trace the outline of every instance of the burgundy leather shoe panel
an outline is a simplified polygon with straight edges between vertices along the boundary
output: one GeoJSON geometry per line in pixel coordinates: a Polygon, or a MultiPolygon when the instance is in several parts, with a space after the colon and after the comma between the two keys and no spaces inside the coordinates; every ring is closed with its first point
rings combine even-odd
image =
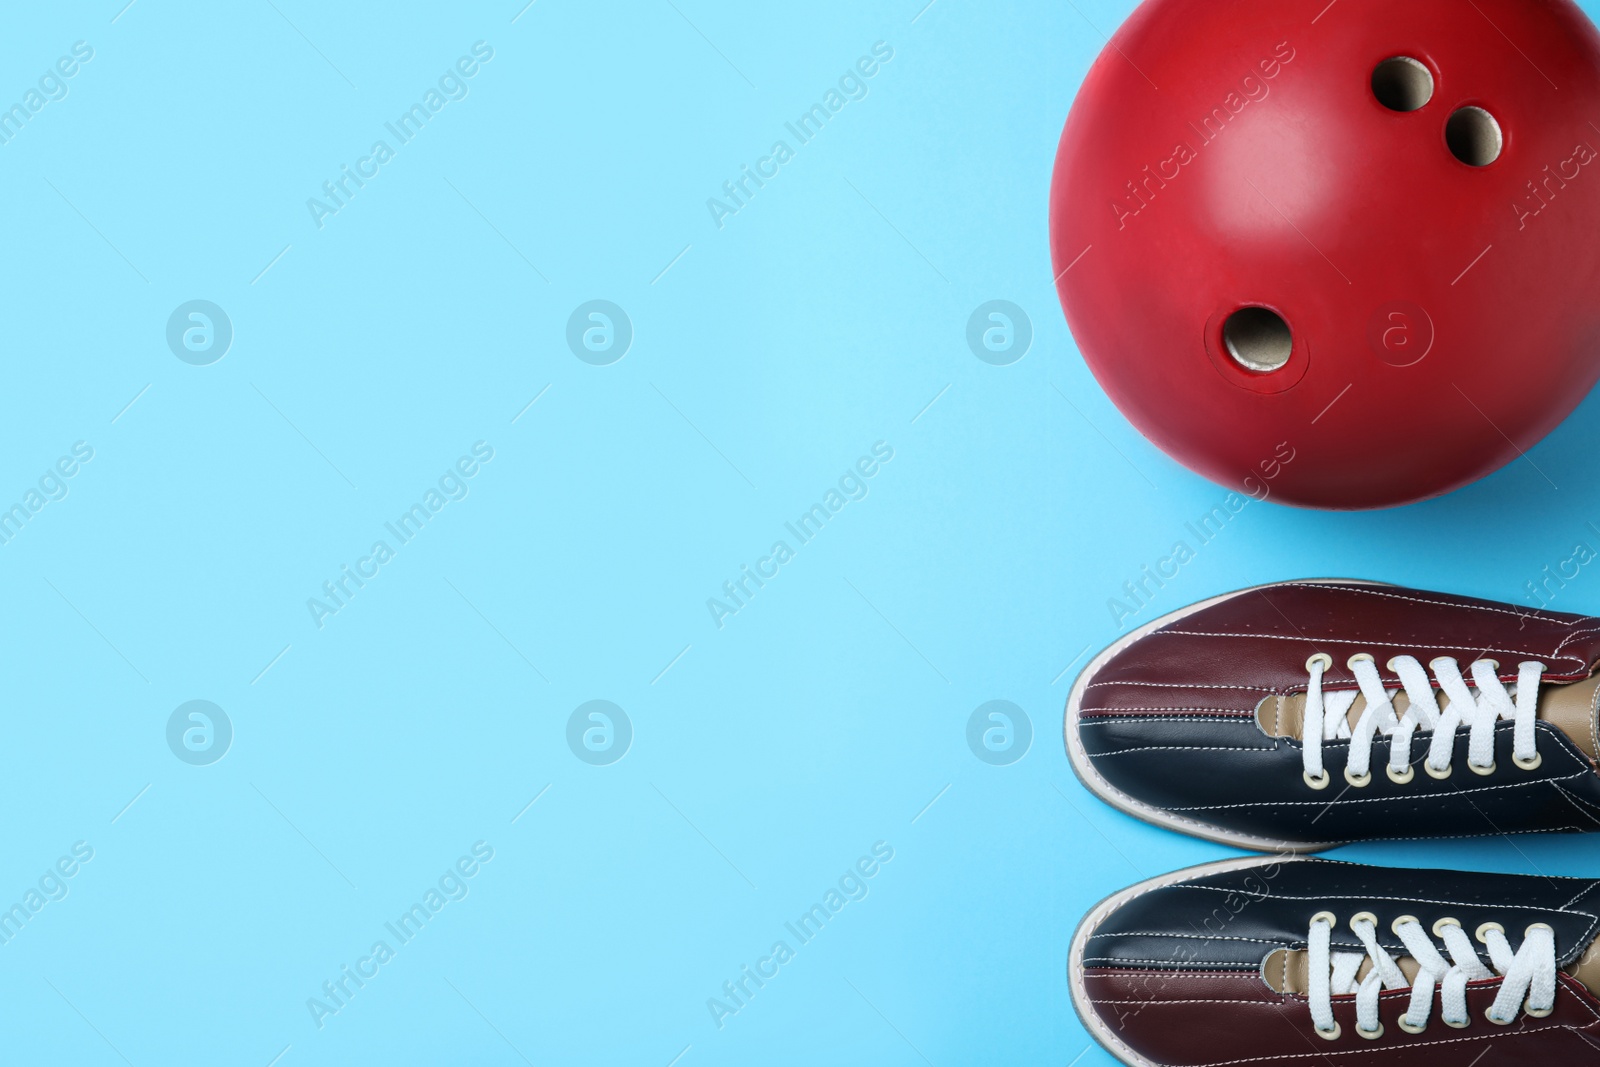
{"type": "MultiPolygon", "coordinates": [[[[1381,669],[1388,656],[1410,654],[1424,664],[1441,655],[1466,661],[1484,657],[1499,660],[1501,681],[1515,682],[1518,662],[1529,659],[1545,662],[1547,682],[1574,681],[1587,677],[1600,655],[1600,618],[1516,608],[1506,604],[1388,586],[1289,583],[1243,592],[1146,635],[1103,666],[1089,685],[1081,715],[1169,714],[1252,715],[1264,694],[1305,692],[1307,658],[1322,651],[1334,659],[1324,684],[1327,690],[1353,689],[1358,686],[1345,661],[1354,653],[1376,654],[1381,669]]],[[[1389,685],[1400,684],[1392,671],[1379,670],[1389,685]]]]}
{"type": "Polygon", "coordinates": [[[1359,1064],[1441,1067],[1600,1064],[1600,1002],[1570,978],[1562,977],[1553,1015],[1542,1019],[1523,1017],[1510,1027],[1496,1027],[1484,1017],[1500,986],[1499,980],[1469,985],[1468,1000],[1474,1021],[1465,1029],[1452,1029],[1436,1019],[1422,1034],[1407,1034],[1394,1023],[1409,1005],[1409,991],[1389,992],[1380,997],[1385,1034],[1375,1042],[1355,1037],[1354,996],[1334,998],[1334,1011],[1346,1037],[1331,1043],[1316,1035],[1306,997],[1273,992],[1258,974],[1103,969],[1085,971],[1085,984],[1095,1011],[1131,1050],[1164,1067],[1206,1067],[1221,1063],[1240,1066],[1359,1064]]]}

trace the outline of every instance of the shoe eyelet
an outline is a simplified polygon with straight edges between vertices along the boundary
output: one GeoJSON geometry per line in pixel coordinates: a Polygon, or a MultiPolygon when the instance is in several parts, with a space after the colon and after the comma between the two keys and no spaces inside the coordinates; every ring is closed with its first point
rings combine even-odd
{"type": "Polygon", "coordinates": [[[1368,653],[1357,653],[1350,656],[1347,661],[1347,667],[1353,671],[1356,664],[1360,662],[1376,663],[1375,657],[1368,653]]]}
{"type": "Polygon", "coordinates": [[[1342,1029],[1339,1023],[1335,1021],[1331,1029],[1325,1031],[1320,1028],[1314,1028],[1318,1036],[1329,1042],[1338,1041],[1342,1035],[1342,1029]]]}
{"type": "Polygon", "coordinates": [[[1349,921],[1350,928],[1354,931],[1358,923],[1368,923],[1376,930],[1378,926],[1378,919],[1376,915],[1370,912],[1359,912],[1351,917],[1349,921]]]}
{"type": "Polygon", "coordinates": [[[1313,777],[1307,772],[1303,772],[1303,779],[1308,786],[1314,790],[1324,790],[1331,784],[1331,777],[1325,768],[1319,777],[1313,777]]]}
{"type": "Polygon", "coordinates": [[[1398,1027],[1403,1031],[1409,1034],[1416,1035],[1426,1032],[1426,1026],[1415,1026],[1409,1022],[1407,1015],[1402,1015],[1397,1021],[1398,1027]]]}
{"type": "Polygon", "coordinates": [[[1491,931],[1505,934],[1505,927],[1498,923],[1492,922],[1488,922],[1479,926],[1475,934],[1476,940],[1486,945],[1489,943],[1486,935],[1491,931]]]}
{"type": "Polygon", "coordinates": [[[1500,664],[1497,660],[1484,657],[1474,662],[1481,662],[1487,664],[1497,674],[1500,668],[1500,664]]]}
{"type": "Polygon", "coordinates": [[[1402,657],[1391,657],[1385,664],[1385,669],[1391,672],[1397,673],[1398,671],[1397,663],[1402,657]]]}
{"type": "Polygon", "coordinates": [[[1494,1015],[1492,1005],[1485,1013],[1485,1017],[1494,1025],[1503,1027],[1508,1026],[1515,1022],[1515,1017],[1503,1020],[1498,1018],[1494,1015]]]}
{"type": "Polygon", "coordinates": [[[1526,772],[1531,772],[1539,769],[1542,764],[1542,755],[1536,752],[1531,760],[1525,761],[1519,757],[1514,756],[1513,761],[1518,768],[1526,772]]]}
{"type": "Polygon", "coordinates": [[[1315,925],[1319,922],[1325,922],[1332,928],[1336,928],[1338,924],[1338,919],[1332,912],[1326,911],[1315,913],[1311,920],[1311,925],[1315,925]]]}
{"type": "Polygon", "coordinates": [[[1306,669],[1309,673],[1316,664],[1320,663],[1325,671],[1332,669],[1334,661],[1330,655],[1325,653],[1317,653],[1310,657],[1306,662],[1306,669]]]}
{"type": "Polygon", "coordinates": [[[1387,766],[1386,771],[1389,778],[1392,782],[1402,785],[1408,784],[1413,781],[1415,776],[1413,767],[1407,766],[1403,775],[1397,774],[1392,766],[1387,766]]]}
{"type": "Polygon", "coordinates": [[[1453,765],[1448,765],[1441,771],[1435,769],[1431,764],[1424,762],[1424,767],[1429,776],[1436,780],[1445,780],[1450,778],[1453,773],[1453,765]]]}
{"type": "Polygon", "coordinates": [[[1383,1037],[1385,1030],[1383,1023],[1379,1022],[1375,1030],[1371,1031],[1364,1030],[1358,1025],[1356,1028],[1356,1033],[1365,1040],[1377,1040],[1383,1037]]]}
{"type": "Polygon", "coordinates": [[[1349,785],[1356,788],[1364,788],[1370,784],[1372,780],[1371,772],[1358,776],[1353,774],[1347,766],[1344,772],[1344,776],[1349,785]]]}
{"type": "Polygon", "coordinates": [[[1471,1024],[1470,1015],[1465,1021],[1457,1022],[1453,1021],[1448,1018],[1443,1018],[1446,1025],[1456,1029],[1464,1029],[1469,1028],[1471,1024]]]}
{"type": "Polygon", "coordinates": [[[1400,934],[1400,928],[1405,925],[1412,924],[1421,925],[1421,920],[1415,916],[1411,915],[1404,915],[1395,919],[1391,925],[1391,929],[1398,937],[1400,934]]]}
{"type": "Polygon", "coordinates": [[[1456,919],[1447,917],[1439,920],[1433,925],[1432,930],[1435,937],[1442,940],[1444,936],[1444,929],[1451,927],[1462,928],[1462,923],[1456,919]]]}
{"type": "Polygon", "coordinates": [[[1468,766],[1475,774],[1486,777],[1494,775],[1497,771],[1497,762],[1493,761],[1486,767],[1481,767],[1469,761],[1468,766]]]}
{"type": "Polygon", "coordinates": [[[1534,1009],[1528,1004],[1524,1004],[1524,1014],[1531,1018],[1541,1019],[1549,1017],[1554,1014],[1554,1007],[1541,1012],[1534,1009]]]}

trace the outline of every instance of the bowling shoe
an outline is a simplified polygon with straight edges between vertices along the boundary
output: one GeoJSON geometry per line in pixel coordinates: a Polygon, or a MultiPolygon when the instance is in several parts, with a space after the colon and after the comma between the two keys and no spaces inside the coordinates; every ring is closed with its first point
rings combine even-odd
{"type": "Polygon", "coordinates": [[[1070,693],[1064,735],[1073,768],[1087,787],[1107,803],[1148,822],[1231,845],[1264,851],[1306,852],[1346,842],[1600,829],[1597,708],[1600,619],[1358,581],[1316,580],[1265,585],[1213,598],[1153,620],[1104,649],[1085,669],[1070,693]]]}
{"type": "Polygon", "coordinates": [[[1600,953],[1594,944],[1600,920],[1600,881],[1373,867],[1293,857],[1256,857],[1215,863],[1151,880],[1106,899],[1085,918],[1072,943],[1069,979],[1074,1006],[1090,1033],[1125,1064],[1143,1067],[1316,1065],[1446,1067],[1600,1063],[1600,953]]]}

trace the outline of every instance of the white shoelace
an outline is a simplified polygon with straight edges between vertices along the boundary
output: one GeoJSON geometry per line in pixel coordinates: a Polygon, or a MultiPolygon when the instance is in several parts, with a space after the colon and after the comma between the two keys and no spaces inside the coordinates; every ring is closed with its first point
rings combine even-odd
{"type": "MultiPolygon", "coordinates": [[[[1502,926],[1487,923],[1477,931],[1477,938],[1487,946],[1494,971],[1485,968],[1460,922],[1444,918],[1432,928],[1452,958],[1448,963],[1415,917],[1404,916],[1391,926],[1421,970],[1412,986],[1409,1008],[1397,1021],[1401,1029],[1413,1034],[1421,1033],[1428,1024],[1435,987],[1439,988],[1444,1023],[1460,1029],[1471,1024],[1466,997],[1467,983],[1503,976],[1504,981],[1486,1017],[1497,1025],[1510,1025],[1522,1009],[1531,1017],[1542,1018],[1554,1012],[1556,988],[1555,930],[1544,923],[1528,927],[1521,949],[1513,954],[1502,926]]],[[[1325,911],[1312,919],[1308,941],[1309,969],[1309,1004],[1318,1035],[1336,1041],[1343,1033],[1333,1014],[1332,996],[1355,994],[1358,1035],[1374,1041],[1384,1034],[1378,1007],[1382,990],[1406,989],[1408,982],[1397,961],[1376,941],[1376,917],[1370,913],[1357,914],[1348,925],[1364,945],[1365,953],[1331,950],[1331,934],[1337,919],[1325,911]],[[1366,979],[1358,981],[1359,970],[1368,958],[1375,964],[1366,979]]]]}
{"type": "Polygon", "coordinates": [[[1306,783],[1319,790],[1330,784],[1323,761],[1323,742],[1349,738],[1349,753],[1345,776],[1352,786],[1365,786],[1370,780],[1371,747],[1377,734],[1392,738],[1388,768],[1390,778],[1401,785],[1412,780],[1411,749],[1413,735],[1420,730],[1432,734],[1424,767],[1434,778],[1449,778],[1457,728],[1469,728],[1469,766],[1480,775],[1494,772],[1494,732],[1497,721],[1514,721],[1514,760],[1521,769],[1532,771],[1540,765],[1535,729],[1538,691],[1545,664],[1531,660],[1520,663],[1518,678],[1510,691],[1497,679],[1498,664],[1483,658],[1470,663],[1476,697],[1454,659],[1440,656],[1428,664],[1449,703],[1442,709],[1422,664],[1412,656],[1398,656],[1387,667],[1397,674],[1410,703],[1403,716],[1395,713],[1393,698],[1401,690],[1386,690],[1373,657],[1364,653],[1351,657],[1348,664],[1360,689],[1323,692],[1323,678],[1333,659],[1320,653],[1306,662],[1310,678],[1305,713],[1303,762],[1306,783]],[[1366,705],[1353,730],[1347,716],[1358,696],[1366,697],[1366,705]]]}

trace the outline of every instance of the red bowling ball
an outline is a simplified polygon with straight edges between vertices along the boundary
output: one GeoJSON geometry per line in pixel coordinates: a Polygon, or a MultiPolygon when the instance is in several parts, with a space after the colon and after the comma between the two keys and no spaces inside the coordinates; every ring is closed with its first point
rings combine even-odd
{"type": "Polygon", "coordinates": [[[1051,198],[1051,241],[1059,292],[1074,338],[1097,379],[1129,420],[1166,453],[1217,483],[1299,506],[1340,509],[1389,507],[1449,492],[1519,457],[1571,412],[1600,375],[1600,35],[1575,3],[1560,0],[1146,0],[1112,39],[1085,79],[1060,142],[1051,198]]]}

